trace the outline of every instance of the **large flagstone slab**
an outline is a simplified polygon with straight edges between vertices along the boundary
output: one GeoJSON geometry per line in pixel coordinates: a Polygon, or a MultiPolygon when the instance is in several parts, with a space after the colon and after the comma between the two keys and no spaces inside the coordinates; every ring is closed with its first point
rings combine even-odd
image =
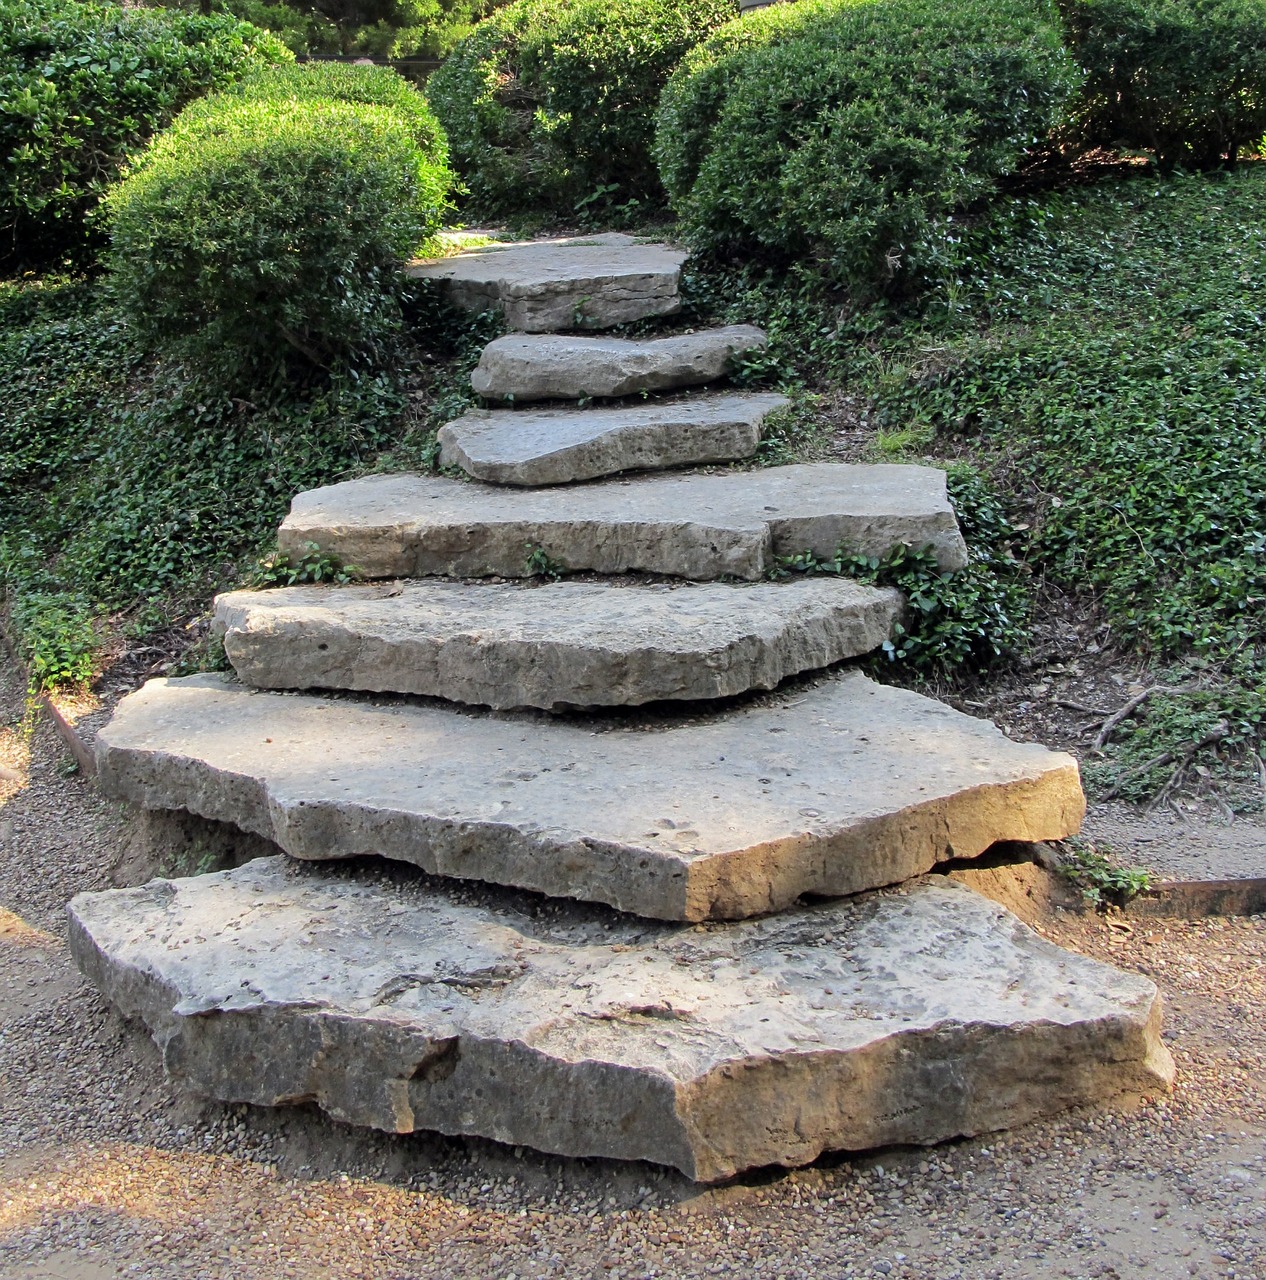
{"type": "Polygon", "coordinates": [[[292,869],[273,857],[224,873],[79,896],[70,904],[70,945],[82,970],[124,1014],[148,1024],[173,1080],[202,1096],[266,1105],[312,1102],[338,1120],[403,1133],[426,1128],[570,1155],[650,1160],[710,1182],[759,1165],[803,1165],[825,1150],[928,1143],[1008,1127],[1072,1106],[1165,1090],[1174,1069],[1159,1036],[1160,1002],[1152,982],[1053,947],[995,904],[947,881],[917,883],[897,893],[799,910],[760,922],[692,929],[565,911],[534,919],[526,904],[464,900],[426,887],[292,869]]]}
{"type": "Polygon", "coordinates": [[[898,546],[930,547],[943,570],[965,567],[968,554],[946,491],[945,472],[920,465],[819,463],[707,474],[660,474],[545,490],[510,489],[437,475],[393,474],[367,477],[298,494],[278,533],[280,551],[301,558],[313,545],[369,577],[472,576],[528,577],[537,571],[531,555],[541,552],[563,570],[605,573],[644,571],[698,580],[728,577],[757,580],[777,567],[779,557],[806,552],[829,560],[842,545],[851,553],[879,558],[898,546]]]}
{"type": "Polygon", "coordinates": [[[107,793],[150,809],[185,810],[268,838],[297,858],[320,861],[372,854],[414,864],[430,872],[600,902],[645,916],[667,919],[737,918],[782,909],[806,894],[846,894],[908,879],[948,859],[976,856],[998,840],[1057,840],[1077,831],[1085,806],[1073,757],[1007,739],[996,727],[920,695],[848,673],[754,706],[680,719],[615,724],[461,712],[450,707],[253,691],[217,674],[153,681],[124,700],[97,739],[98,780],[107,793]]]}
{"type": "Polygon", "coordinates": [[[789,676],[869,652],[887,640],[902,607],[899,593],[836,577],[801,578],[781,583],[668,585],[567,581],[534,586],[421,580],[362,586],[299,586],[267,591],[237,591],[217,597],[215,618],[231,662],[242,681],[258,688],[351,690],[418,694],[500,709],[638,705],[659,700],[707,700],[775,687],[789,676]]]}
{"type": "Polygon", "coordinates": [[[499,485],[536,486],[565,484],[635,470],[652,470],[746,459],[756,454],[766,416],[790,403],[785,396],[767,393],[713,393],[667,402],[601,407],[516,410],[471,410],[439,429],[440,465],[458,467],[474,478],[499,485]]]}

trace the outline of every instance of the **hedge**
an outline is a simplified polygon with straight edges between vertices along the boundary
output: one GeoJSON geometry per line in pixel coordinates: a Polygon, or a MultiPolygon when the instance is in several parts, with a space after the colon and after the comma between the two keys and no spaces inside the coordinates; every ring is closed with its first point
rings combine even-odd
{"type": "Polygon", "coordinates": [[[478,25],[427,83],[427,94],[450,138],[454,159],[480,212],[500,215],[533,208],[571,214],[582,202],[616,206],[632,200],[662,204],[663,193],[651,154],[654,111],[661,90],[677,63],[696,43],[737,13],[737,0],[517,0],[478,25]]]}
{"type": "Polygon", "coordinates": [[[422,93],[392,69],[380,66],[343,64],[332,62],[310,62],[302,65],[281,65],[256,71],[244,77],[233,86],[232,92],[239,96],[277,101],[322,99],[387,107],[395,112],[407,123],[420,150],[433,162],[447,162],[448,144],[443,129],[422,93]]]}
{"type": "Polygon", "coordinates": [[[1028,148],[1057,126],[1081,80],[1051,9],[1036,0],[849,0],[806,0],[749,14],[724,27],[688,55],[667,86],[658,112],[655,151],[664,182],[689,238],[699,248],[823,261],[832,274],[860,295],[937,273],[955,250],[955,216],[995,190],[998,178],[1016,169],[1028,148]]]}
{"type": "Polygon", "coordinates": [[[297,361],[309,369],[383,362],[398,328],[400,265],[441,223],[452,177],[438,149],[428,155],[417,146],[415,124],[387,106],[291,96],[253,98],[229,93],[192,105],[161,135],[105,201],[113,242],[110,257],[116,294],[141,337],[168,351],[183,350],[239,387],[290,375],[297,361]]]}
{"type": "Polygon", "coordinates": [[[0,257],[37,264],[67,252],[81,261],[91,256],[94,242],[86,235],[85,220],[128,156],[194,97],[226,85],[245,70],[292,57],[275,37],[228,16],[203,16],[168,10],[124,9],[112,4],[67,0],[0,0],[0,257]]]}
{"type": "Polygon", "coordinates": [[[1266,131],[1266,0],[1059,0],[1071,47],[1087,72],[1086,89],[1078,119],[1084,142],[1151,151],[1162,171],[1182,166],[1204,169],[1235,162],[1242,151],[1259,146],[1266,131]]]}

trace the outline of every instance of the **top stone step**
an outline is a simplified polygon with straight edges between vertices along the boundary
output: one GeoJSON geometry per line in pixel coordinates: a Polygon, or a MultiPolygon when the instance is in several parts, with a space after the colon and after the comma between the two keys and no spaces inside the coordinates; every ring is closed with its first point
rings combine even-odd
{"type": "Polygon", "coordinates": [[[679,287],[681,268],[688,254],[663,243],[649,243],[619,232],[593,236],[490,246],[442,259],[413,263],[406,269],[409,276],[437,281],[449,303],[473,313],[500,308],[510,328],[531,334],[580,329],[601,329],[649,317],[674,314],[680,308],[679,287]]]}
{"type": "Polygon", "coordinates": [[[553,399],[612,398],[700,385],[725,377],[735,356],[766,348],[766,334],[755,326],[739,325],[648,340],[630,340],[605,337],[517,334],[496,339],[485,348],[479,364],[470,377],[473,390],[484,399],[521,403],[553,399]]]}

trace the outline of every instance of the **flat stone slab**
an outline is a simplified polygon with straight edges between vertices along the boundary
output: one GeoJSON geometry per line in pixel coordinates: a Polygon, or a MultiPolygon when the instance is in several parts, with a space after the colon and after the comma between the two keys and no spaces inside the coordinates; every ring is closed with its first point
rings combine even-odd
{"type": "Polygon", "coordinates": [[[974,857],[999,840],[1046,841],[1075,834],[1085,810],[1077,766],[1070,756],[1011,741],[992,725],[920,695],[848,673],[745,709],[651,724],[577,722],[465,713],[446,707],[251,691],[219,674],[155,680],[123,701],[96,741],[100,786],[110,795],[151,809],[184,810],[266,837],[297,858],[317,861],[372,854],[414,864],[428,872],[600,902],[647,917],[671,919],[739,918],[786,908],[804,894],[841,895],[907,880],[950,858],[974,857]]]}
{"type": "Polygon", "coordinates": [[[789,676],[874,650],[889,636],[902,607],[899,593],[838,578],[799,579],[783,583],[613,586],[602,583],[561,582],[538,586],[417,581],[368,586],[307,586],[227,593],[216,598],[215,620],[234,668],[247,685],[266,688],[319,688],[419,694],[496,708],[636,705],[657,700],[714,699],[775,687],[789,676]]]}
{"type": "Polygon", "coordinates": [[[435,260],[411,264],[406,270],[409,275],[438,282],[448,302],[471,313],[500,308],[511,329],[534,333],[578,329],[606,328],[648,317],[673,314],[680,308],[679,283],[686,252],[661,243],[648,243],[620,232],[601,235],[490,246],[435,260]]]}
{"type": "Polygon", "coordinates": [[[765,417],[790,403],[785,396],[765,393],[706,394],[672,402],[598,408],[573,408],[517,411],[473,409],[439,430],[440,465],[459,467],[475,478],[500,485],[545,486],[597,478],[631,470],[661,470],[679,466],[740,460],[755,455],[765,417]]]}
{"type": "Polygon", "coordinates": [[[525,402],[556,399],[620,397],[705,384],[727,376],[736,356],[765,349],[768,340],[762,329],[743,324],[650,340],[636,340],[568,335],[515,334],[496,339],[486,347],[470,379],[473,390],[485,399],[525,402]]]}
{"type": "Polygon", "coordinates": [[[265,858],[226,873],[78,896],[70,906],[70,944],[81,969],[125,1015],[147,1023],[176,1082],[220,1101],[273,1105],[311,1101],[338,1120],[403,1134],[426,1128],[570,1155],[651,1160],[707,1182],[768,1164],[803,1165],[824,1151],[934,1142],[1009,1127],[1068,1107],[1166,1091],[1174,1066],[1159,1037],[1160,999],[1151,981],[1052,946],[994,903],[949,882],[921,882],[903,891],[700,931],[577,914],[534,921],[526,904],[461,902],[439,889],[288,869],[282,858],[265,858]]]}
{"type": "Polygon", "coordinates": [[[710,474],[652,475],[555,490],[521,491],[431,475],[398,474],[367,477],[298,494],[278,533],[281,552],[301,557],[311,543],[370,578],[432,576],[532,576],[528,552],[537,547],[565,570],[605,573],[644,571],[701,580],[729,577],[758,580],[777,566],[778,557],[808,551],[829,559],[841,545],[858,554],[881,557],[896,546],[931,547],[946,571],[965,566],[967,553],[940,470],[919,466],[822,463],[710,474]]]}

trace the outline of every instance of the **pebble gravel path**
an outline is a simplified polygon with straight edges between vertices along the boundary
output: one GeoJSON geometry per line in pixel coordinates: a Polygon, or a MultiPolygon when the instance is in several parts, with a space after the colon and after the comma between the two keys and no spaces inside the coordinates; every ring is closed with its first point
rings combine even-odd
{"type": "Polygon", "coordinates": [[[1266,918],[1130,922],[1057,911],[1037,921],[1051,940],[1152,976],[1168,997],[1167,1038],[1180,1066],[1176,1092],[1127,1114],[1080,1112],[993,1138],[823,1162],[792,1174],[774,1170],[722,1188],[701,1189],[652,1166],[555,1159],[492,1144],[419,1135],[397,1139],[338,1126],[307,1110],[273,1111],[202,1104],[165,1084],[157,1050],[142,1032],[123,1023],[79,977],[64,947],[63,905],[77,891],[108,887],[114,866],[135,868],[122,815],[68,769],[63,746],[42,721],[24,725],[22,692],[11,671],[0,670],[0,1280],[326,1279],[407,1280],[634,1280],[718,1276],[794,1280],[888,1277],[892,1280],[1176,1280],[1180,1277],[1266,1278],[1266,918]]]}

